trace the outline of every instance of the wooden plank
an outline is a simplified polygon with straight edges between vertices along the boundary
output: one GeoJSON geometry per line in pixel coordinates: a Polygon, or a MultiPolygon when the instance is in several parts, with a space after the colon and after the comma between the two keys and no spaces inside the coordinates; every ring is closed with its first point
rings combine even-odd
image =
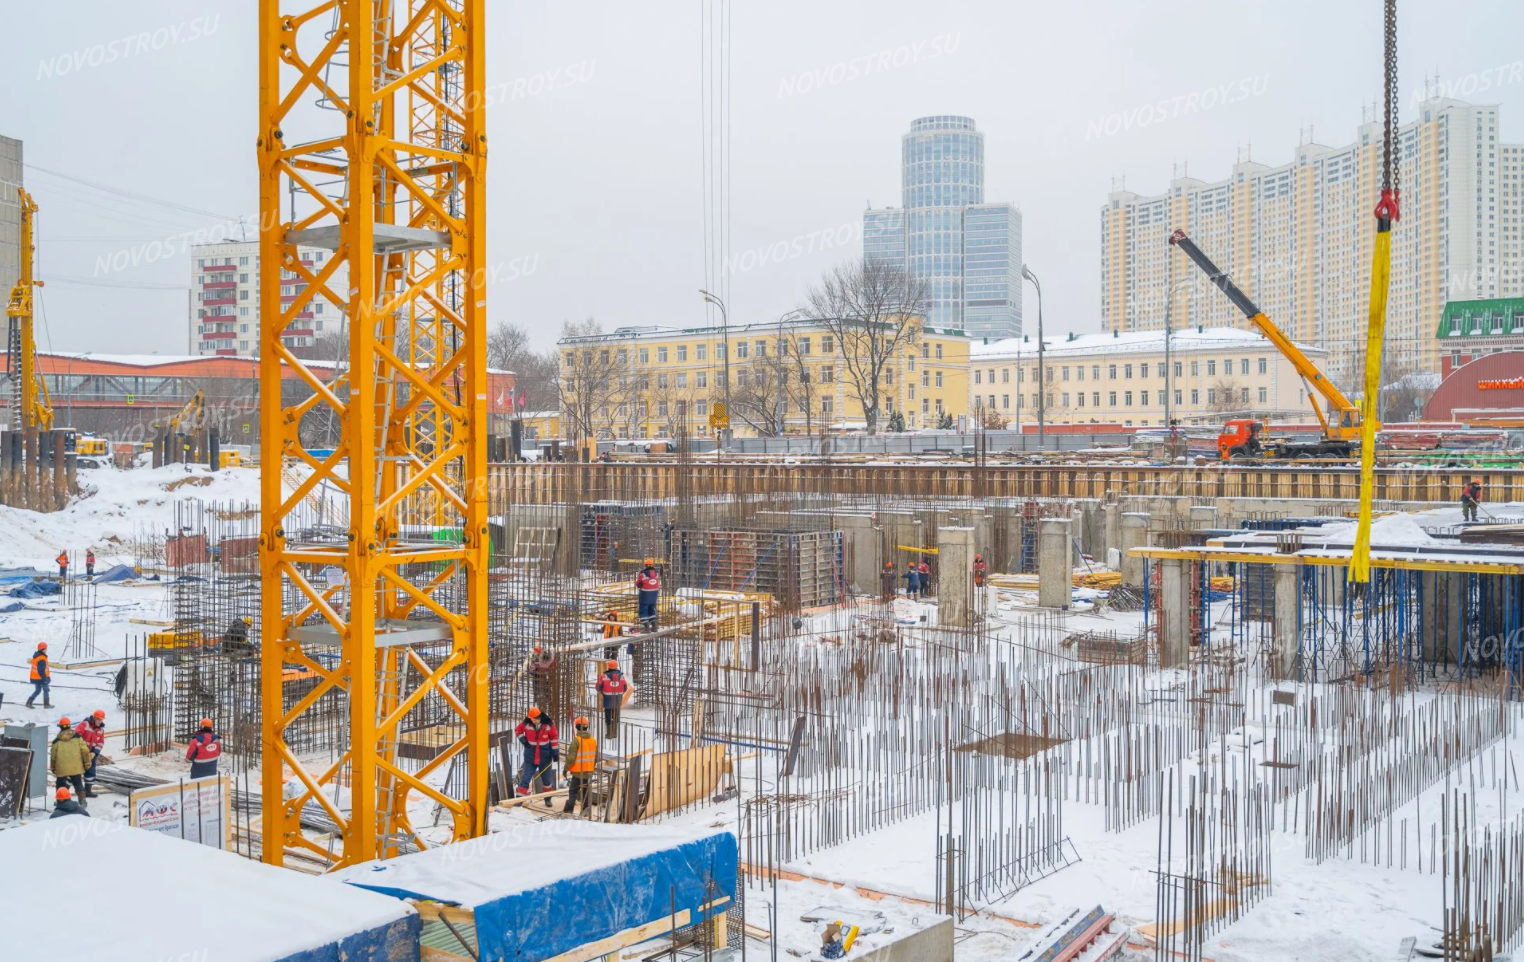
{"type": "Polygon", "coordinates": [[[693,801],[706,798],[714,791],[723,769],[725,747],[722,743],[657,754],[652,757],[647,803],[642,817],[648,817],[683,806],[693,801]]]}
{"type": "MultiPolygon", "coordinates": [[[[690,925],[691,913],[685,909],[672,916],[664,917],[634,928],[624,930],[606,938],[580,946],[541,962],[586,962],[667,933],[690,925]]],[[[730,903],[731,898],[724,896],[700,907],[699,912],[702,918],[730,903]]]]}

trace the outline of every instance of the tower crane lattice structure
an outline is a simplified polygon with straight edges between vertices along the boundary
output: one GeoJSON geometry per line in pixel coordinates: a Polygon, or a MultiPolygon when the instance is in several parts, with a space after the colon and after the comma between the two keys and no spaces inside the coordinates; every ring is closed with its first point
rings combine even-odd
{"type": "Polygon", "coordinates": [[[484,833],[488,790],[485,292],[474,280],[484,276],[485,232],[484,0],[260,0],[260,206],[262,491],[261,496],[263,858],[278,865],[287,849],[316,852],[339,868],[424,844],[407,815],[410,797],[447,814],[453,840],[484,833]],[[319,297],[335,305],[344,319],[349,346],[330,384],[286,345],[319,297]],[[350,746],[336,759],[304,759],[292,739],[307,715],[332,698],[346,707],[350,746]],[[316,802],[342,827],[337,852],[303,836],[298,820],[303,805],[316,802]],[[304,522],[302,505],[320,484],[347,503],[344,524],[304,522]],[[402,759],[398,746],[409,730],[422,727],[449,735],[442,751],[420,764],[402,759]],[[307,449],[300,427],[311,413],[327,414],[338,433],[337,447],[323,457],[307,449]],[[307,668],[319,682],[299,697],[286,694],[282,670],[307,668]],[[294,372],[312,391],[303,401],[282,399],[281,368],[294,372]],[[287,463],[304,477],[289,493],[281,485],[287,463]],[[299,250],[331,250],[325,264],[303,262],[299,250]],[[339,265],[348,265],[348,289],[331,285],[339,265]],[[464,778],[439,777],[459,766],[464,778]]]}

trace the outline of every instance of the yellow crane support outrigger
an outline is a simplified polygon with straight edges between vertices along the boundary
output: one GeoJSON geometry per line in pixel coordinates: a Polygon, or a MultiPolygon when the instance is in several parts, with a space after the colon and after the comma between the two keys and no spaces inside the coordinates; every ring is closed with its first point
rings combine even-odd
{"type": "Polygon", "coordinates": [[[8,329],[7,371],[13,379],[13,391],[11,417],[13,429],[47,431],[53,426],[54,414],[46,385],[38,369],[34,330],[34,309],[33,286],[42,286],[42,282],[34,279],[34,219],[38,206],[27,191],[18,186],[17,194],[20,211],[20,272],[18,281],[11,291],[7,307],[8,329]]]}

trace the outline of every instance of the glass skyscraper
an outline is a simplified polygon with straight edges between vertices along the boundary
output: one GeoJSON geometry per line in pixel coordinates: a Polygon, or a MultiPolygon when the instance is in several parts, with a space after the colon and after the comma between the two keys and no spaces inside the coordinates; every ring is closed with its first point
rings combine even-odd
{"type": "Polygon", "coordinates": [[[930,304],[928,321],[932,326],[965,330],[969,335],[993,340],[1021,334],[1021,213],[1013,204],[984,203],[984,141],[971,118],[941,115],[916,119],[902,141],[902,207],[866,211],[864,217],[864,257],[906,269],[927,283],[930,304]]]}

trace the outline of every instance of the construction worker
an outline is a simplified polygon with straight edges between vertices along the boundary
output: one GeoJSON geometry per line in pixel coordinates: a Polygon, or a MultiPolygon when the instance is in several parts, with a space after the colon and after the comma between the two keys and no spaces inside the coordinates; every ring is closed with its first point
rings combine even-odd
{"type": "Polygon", "coordinates": [[[517,796],[527,796],[531,794],[530,786],[534,781],[539,780],[542,790],[549,791],[554,789],[556,779],[554,766],[559,758],[558,733],[552,719],[545,715],[538,706],[531,706],[515,730],[523,750],[523,760],[517,787],[517,796]]]}
{"type": "Polygon", "coordinates": [[[893,561],[887,561],[881,576],[881,595],[884,602],[890,602],[897,596],[898,586],[898,578],[896,574],[893,561]]]}
{"type": "Polygon", "coordinates": [[[48,709],[52,708],[50,697],[50,686],[51,678],[48,661],[46,642],[39,642],[30,660],[30,670],[29,679],[33,685],[33,691],[26,701],[25,706],[31,709],[38,694],[43,695],[43,708],[48,709]]]}
{"type": "Polygon", "coordinates": [[[605,641],[612,641],[612,644],[605,644],[604,653],[606,659],[617,658],[619,646],[617,639],[622,636],[624,630],[617,611],[611,607],[603,614],[602,636],[605,641]]]}
{"type": "Polygon", "coordinates": [[[588,790],[591,777],[596,768],[597,758],[597,744],[595,738],[589,734],[589,719],[583,715],[575,719],[575,733],[570,744],[570,761],[567,768],[568,784],[568,796],[562,812],[573,813],[580,797],[585,811],[588,801],[588,790]]]}
{"type": "Polygon", "coordinates": [[[68,815],[82,815],[88,817],[88,811],[78,802],[73,799],[69,788],[65,786],[59,786],[55,793],[55,807],[49,818],[56,818],[68,815]]]}
{"type": "Polygon", "coordinates": [[[620,714],[625,696],[630,686],[619,669],[617,660],[610,659],[606,664],[606,669],[596,685],[601,698],[607,739],[617,739],[620,714]]]}
{"type": "Polygon", "coordinates": [[[223,648],[225,654],[253,654],[253,648],[249,642],[249,634],[254,620],[249,615],[233,619],[225,630],[222,637],[223,648]]]}
{"type": "Polygon", "coordinates": [[[55,560],[59,567],[59,576],[62,580],[67,578],[67,572],[69,561],[66,548],[60,552],[55,560]]]}
{"type": "Polygon", "coordinates": [[[83,797],[88,799],[95,796],[94,788],[97,762],[101,755],[105,741],[105,711],[99,709],[75,726],[75,733],[83,740],[90,750],[90,760],[84,775],[84,786],[83,797]]]}
{"type": "Polygon", "coordinates": [[[69,718],[65,716],[58,720],[59,731],[50,747],[50,770],[59,785],[68,784],[72,786],[76,795],[84,796],[84,774],[91,759],[91,752],[84,740],[77,735],[69,718]]]}
{"type": "Polygon", "coordinates": [[[533,685],[534,697],[537,704],[545,706],[552,718],[557,714],[557,701],[555,697],[555,683],[558,666],[558,659],[555,653],[536,645],[530,661],[530,671],[533,685]]]}
{"type": "Polygon", "coordinates": [[[918,598],[920,594],[920,574],[917,565],[913,559],[907,563],[905,572],[903,576],[906,582],[906,598],[918,598]]]}
{"type": "Polygon", "coordinates": [[[976,587],[981,588],[985,586],[986,564],[981,554],[976,554],[973,565],[973,571],[974,583],[976,587]]]}
{"type": "Polygon", "coordinates": [[[917,567],[919,573],[921,593],[923,598],[932,596],[932,588],[931,569],[924,554],[917,567]]]}
{"type": "Polygon", "coordinates": [[[1461,495],[1461,502],[1464,521],[1476,522],[1479,505],[1482,498],[1482,484],[1479,479],[1473,479],[1470,483],[1464,486],[1461,495]]]}
{"type": "Polygon", "coordinates": [[[657,608],[661,584],[660,576],[653,559],[645,558],[641,572],[637,576],[635,582],[638,599],[638,618],[644,631],[655,631],[657,627],[657,608]]]}
{"type": "Polygon", "coordinates": [[[194,779],[216,775],[221,749],[220,736],[214,732],[212,718],[203,718],[200,722],[200,729],[190,740],[185,757],[191,764],[190,777],[194,779]]]}
{"type": "Polygon", "coordinates": [[[85,558],[86,571],[87,579],[93,579],[93,572],[96,560],[93,552],[93,548],[88,548],[85,558]]]}

